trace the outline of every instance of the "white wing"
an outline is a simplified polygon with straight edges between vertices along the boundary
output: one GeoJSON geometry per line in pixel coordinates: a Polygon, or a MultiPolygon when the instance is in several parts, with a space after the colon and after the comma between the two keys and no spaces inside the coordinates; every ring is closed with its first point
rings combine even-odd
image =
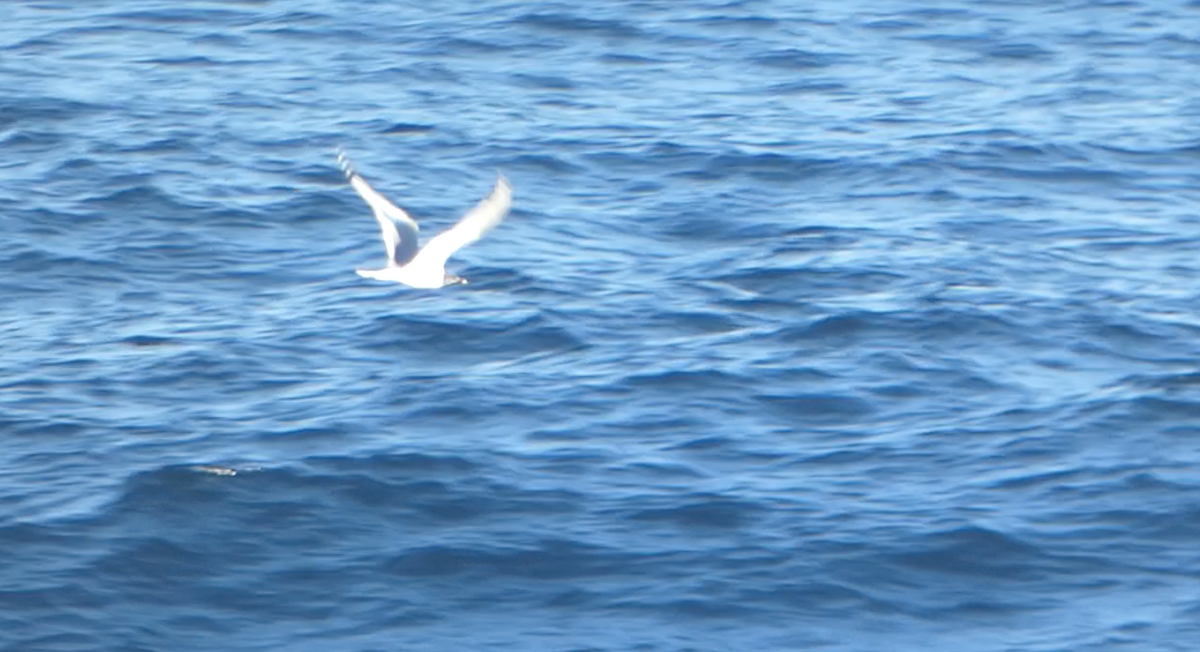
{"type": "Polygon", "coordinates": [[[454,226],[439,234],[425,245],[411,263],[417,266],[431,266],[436,269],[443,269],[448,257],[461,248],[478,240],[502,221],[510,209],[512,195],[511,186],[503,176],[499,176],[489,196],[482,200],[474,207],[454,226]]]}
{"type": "Polygon", "coordinates": [[[355,170],[343,151],[338,151],[338,161],[351,185],[363,200],[372,208],[375,218],[379,224],[387,255],[392,264],[402,266],[411,261],[419,251],[418,236],[419,226],[407,212],[392,203],[385,197],[373,189],[355,170]]]}

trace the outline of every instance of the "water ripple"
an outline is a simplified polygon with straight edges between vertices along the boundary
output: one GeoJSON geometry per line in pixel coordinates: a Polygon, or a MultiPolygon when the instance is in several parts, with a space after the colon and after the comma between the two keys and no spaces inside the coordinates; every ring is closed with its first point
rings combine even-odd
{"type": "Polygon", "coordinates": [[[0,650],[161,649],[183,636],[197,650],[254,649],[681,649],[1182,650],[1195,638],[1198,408],[1196,291],[1196,41],[1185,29],[1194,8],[1132,2],[911,6],[888,3],[627,2],[591,7],[452,2],[442,5],[225,0],[193,7],[137,0],[61,10],[45,3],[14,3],[0,39],[2,221],[0,354],[0,650]],[[500,228],[449,261],[471,284],[434,293],[363,280],[353,270],[381,263],[377,225],[332,161],[335,147],[350,149],[372,182],[419,218],[426,238],[449,226],[502,171],[516,187],[516,208],[500,228]]]}

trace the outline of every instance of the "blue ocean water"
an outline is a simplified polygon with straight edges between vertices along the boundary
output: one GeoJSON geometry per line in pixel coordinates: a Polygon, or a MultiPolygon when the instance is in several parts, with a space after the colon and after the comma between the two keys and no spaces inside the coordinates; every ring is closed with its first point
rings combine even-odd
{"type": "Polygon", "coordinates": [[[333,0],[90,1],[5,0],[0,50],[0,650],[579,651],[789,650],[1118,651],[1196,650],[1200,633],[1200,2],[954,1],[616,0],[602,3],[333,0]],[[450,261],[472,284],[429,293],[361,279],[352,271],[384,260],[374,219],[336,169],[335,147],[345,146],[367,178],[422,220],[427,237],[450,224],[504,172],[515,186],[515,210],[500,228],[450,261]]]}

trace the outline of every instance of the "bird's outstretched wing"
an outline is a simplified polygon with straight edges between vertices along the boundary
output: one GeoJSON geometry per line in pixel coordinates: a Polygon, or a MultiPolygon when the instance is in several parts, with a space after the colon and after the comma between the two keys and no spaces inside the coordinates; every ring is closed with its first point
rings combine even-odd
{"type": "Polygon", "coordinates": [[[509,211],[512,198],[511,186],[503,176],[499,176],[490,194],[469,211],[457,224],[441,233],[427,243],[420,251],[411,263],[415,265],[442,268],[449,256],[461,248],[478,240],[502,221],[509,211]]]}
{"type": "Polygon", "coordinates": [[[419,250],[418,236],[419,226],[407,212],[395,205],[369,185],[362,176],[357,173],[344,151],[338,150],[338,161],[350,184],[359,195],[371,208],[380,227],[381,234],[390,263],[397,266],[402,266],[410,262],[417,254],[419,250]]]}

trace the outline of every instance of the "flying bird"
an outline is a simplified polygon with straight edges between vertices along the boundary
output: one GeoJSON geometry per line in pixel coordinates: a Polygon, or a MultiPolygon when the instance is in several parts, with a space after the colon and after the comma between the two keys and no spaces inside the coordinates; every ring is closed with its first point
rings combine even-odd
{"type": "Polygon", "coordinates": [[[457,284],[466,284],[468,280],[446,272],[445,267],[447,259],[459,249],[478,240],[502,221],[509,211],[511,204],[511,185],[500,174],[491,193],[465,214],[457,224],[439,234],[420,248],[418,240],[419,226],[411,216],[374,189],[355,170],[344,151],[338,150],[338,161],[351,186],[371,208],[379,225],[388,259],[387,267],[379,269],[355,269],[360,276],[377,280],[398,282],[415,288],[434,289],[457,284]]]}

